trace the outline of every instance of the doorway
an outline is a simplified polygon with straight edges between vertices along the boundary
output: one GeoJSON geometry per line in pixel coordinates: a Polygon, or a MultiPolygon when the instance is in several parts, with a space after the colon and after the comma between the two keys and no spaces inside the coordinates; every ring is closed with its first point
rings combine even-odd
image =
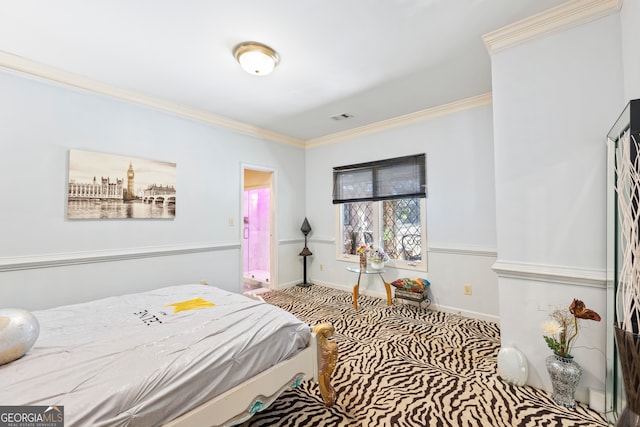
{"type": "Polygon", "coordinates": [[[271,268],[272,262],[272,238],[273,234],[272,219],[272,178],[273,172],[268,171],[244,168],[243,173],[244,178],[243,199],[242,241],[243,251],[243,292],[251,291],[256,292],[268,290],[273,281],[271,268]]]}

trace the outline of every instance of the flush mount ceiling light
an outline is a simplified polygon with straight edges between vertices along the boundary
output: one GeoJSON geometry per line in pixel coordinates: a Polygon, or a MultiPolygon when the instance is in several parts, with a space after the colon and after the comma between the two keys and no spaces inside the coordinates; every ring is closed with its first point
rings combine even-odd
{"type": "Polygon", "coordinates": [[[238,45],[234,48],[234,56],[244,70],[249,73],[255,75],[263,76],[271,73],[278,63],[279,59],[277,52],[268,46],[257,42],[246,42],[238,45]]]}

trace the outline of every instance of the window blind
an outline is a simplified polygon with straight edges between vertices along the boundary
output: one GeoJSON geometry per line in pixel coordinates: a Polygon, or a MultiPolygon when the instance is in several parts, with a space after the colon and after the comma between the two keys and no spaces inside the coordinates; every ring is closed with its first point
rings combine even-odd
{"type": "Polygon", "coordinates": [[[333,204],[363,201],[375,201],[417,197],[426,197],[426,154],[414,155],[344,166],[333,167],[333,204]]]}

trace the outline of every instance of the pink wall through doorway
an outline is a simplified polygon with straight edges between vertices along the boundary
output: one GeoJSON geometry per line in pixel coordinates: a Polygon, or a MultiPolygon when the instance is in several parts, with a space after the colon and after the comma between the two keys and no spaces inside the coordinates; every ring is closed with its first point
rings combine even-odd
{"type": "Polygon", "coordinates": [[[266,188],[247,190],[244,191],[244,221],[243,225],[244,253],[244,276],[262,281],[269,282],[270,258],[270,189],[266,188]]]}

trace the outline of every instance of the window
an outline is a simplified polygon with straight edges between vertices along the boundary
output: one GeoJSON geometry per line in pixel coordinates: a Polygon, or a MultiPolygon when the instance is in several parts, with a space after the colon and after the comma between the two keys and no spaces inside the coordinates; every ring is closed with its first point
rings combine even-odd
{"type": "Polygon", "coordinates": [[[418,155],[334,168],[334,203],[338,205],[338,251],[341,257],[355,256],[356,249],[362,244],[382,247],[396,266],[420,269],[426,269],[426,259],[423,255],[426,243],[425,234],[426,227],[425,212],[426,185],[425,154],[418,155]]]}

